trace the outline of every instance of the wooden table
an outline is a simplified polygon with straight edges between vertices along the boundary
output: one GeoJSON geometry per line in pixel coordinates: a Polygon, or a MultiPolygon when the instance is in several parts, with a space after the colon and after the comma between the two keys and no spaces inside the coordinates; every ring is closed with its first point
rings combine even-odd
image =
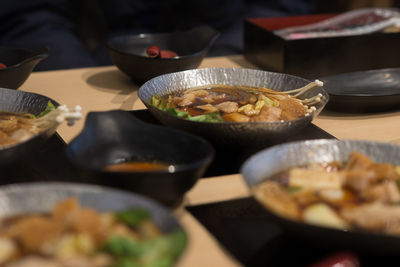
{"type": "MultiPolygon", "coordinates": [[[[136,94],[138,87],[131,82],[129,78],[120,72],[113,66],[105,67],[39,72],[33,73],[19,90],[27,91],[42,94],[70,107],[77,105],[82,105],[84,117],[89,111],[103,111],[115,109],[132,110],[146,108],[136,94]]],[[[240,174],[229,175],[202,179],[187,193],[183,205],[175,211],[176,214],[186,229],[190,240],[188,248],[179,262],[179,266],[240,266],[240,264],[223,249],[214,238],[194,217],[182,208],[186,205],[194,205],[232,199],[249,196],[249,193],[242,179],[240,174]]],[[[313,122],[318,126],[339,139],[358,139],[382,141],[396,143],[400,143],[400,112],[393,112],[374,114],[348,114],[324,112],[313,122]]],[[[206,58],[199,67],[236,67],[257,68],[240,56],[206,58]]],[[[79,133],[83,126],[84,120],[80,120],[75,126],[71,127],[64,125],[60,126],[58,132],[63,139],[68,142],[79,133]]]]}

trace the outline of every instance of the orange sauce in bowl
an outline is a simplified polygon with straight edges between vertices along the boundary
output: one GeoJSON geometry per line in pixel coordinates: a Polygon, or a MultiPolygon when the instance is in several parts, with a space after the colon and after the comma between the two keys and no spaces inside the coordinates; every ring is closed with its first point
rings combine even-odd
{"type": "Polygon", "coordinates": [[[105,167],[104,169],[105,171],[120,172],[145,172],[158,171],[167,170],[169,165],[164,163],[156,162],[147,162],[133,161],[131,162],[125,162],[116,164],[112,164],[105,167]]]}

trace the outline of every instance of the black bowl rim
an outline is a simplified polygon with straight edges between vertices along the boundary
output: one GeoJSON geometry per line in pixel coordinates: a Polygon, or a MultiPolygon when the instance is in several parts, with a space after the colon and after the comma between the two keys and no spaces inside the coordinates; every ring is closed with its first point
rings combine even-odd
{"type": "MultiPolygon", "coordinates": [[[[46,98],[53,103],[55,107],[57,107],[61,105],[56,101],[46,96],[36,93],[29,92],[17,90],[5,88],[1,88],[0,86],[0,91],[4,90],[7,91],[14,92],[18,94],[23,94],[34,95],[40,97],[46,98]]],[[[11,149],[18,146],[28,142],[34,139],[43,134],[43,131],[40,132],[35,134],[31,136],[31,137],[24,141],[9,145],[3,145],[5,146],[0,145],[0,151],[4,151],[8,149],[11,149]]],[[[56,127],[57,125],[55,122],[53,127],[56,127]]],[[[3,112],[3,110],[0,110],[0,112],[3,112]]]]}
{"type": "MultiPolygon", "coordinates": [[[[232,67],[228,68],[214,67],[208,68],[194,69],[164,74],[153,78],[149,80],[139,87],[138,92],[138,96],[141,100],[146,106],[148,105],[153,107],[159,110],[157,107],[153,106],[149,101],[144,100],[142,95],[143,89],[146,85],[154,80],[159,79],[162,77],[173,75],[177,73],[180,73],[205,70],[203,71],[212,70],[245,70],[263,72],[274,74],[284,75],[295,78],[305,80],[303,81],[311,82],[310,80],[297,76],[289,74],[276,72],[253,69],[245,68],[240,68],[232,67]]],[[[284,121],[270,122],[213,122],[193,121],[190,122],[206,125],[217,125],[221,124],[229,126],[230,125],[239,125],[243,124],[258,125],[280,125],[291,124],[297,121],[304,120],[307,117],[301,117],[295,120],[284,121]]],[[[323,86],[319,88],[322,90],[324,99],[326,99],[321,107],[316,111],[319,112],[315,115],[311,114],[308,116],[312,116],[312,121],[322,111],[327,104],[329,100],[329,95],[323,87],[323,86]]],[[[181,121],[191,121],[186,119],[173,115],[165,111],[161,110],[160,111],[164,113],[171,118],[175,118],[181,121]]],[[[188,89],[188,88],[181,90],[184,91],[188,89]]]]}
{"type": "MultiPolygon", "coordinates": [[[[169,172],[168,169],[159,170],[143,171],[109,171],[102,169],[91,167],[77,160],[70,155],[71,148],[73,143],[78,139],[85,129],[85,126],[79,134],[74,137],[68,145],[66,151],[67,156],[70,161],[77,166],[85,170],[93,171],[101,173],[113,174],[117,175],[140,174],[146,175],[153,174],[172,174],[186,171],[196,169],[202,166],[208,166],[213,160],[215,156],[215,149],[205,138],[189,133],[185,131],[165,126],[159,125],[155,125],[141,121],[135,117],[138,121],[138,123],[141,123],[147,127],[160,129],[161,127],[164,132],[168,131],[175,135],[185,136],[183,138],[189,138],[198,142],[201,146],[206,148],[205,156],[200,159],[188,163],[176,164],[169,164],[174,166],[174,172],[169,172]]],[[[116,110],[109,110],[111,111],[89,112],[90,113],[106,113],[111,112],[116,110]]]]}
{"type": "Polygon", "coordinates": [[[4,46],[0,46],[0,50],[3,49],[7,49],[17,51],[29,52],[32,53],[36,52],[39,54],[31,56],[17,63],[6,67],[7,68],[0,69],[0,72],[5,72],[14,69],[18,68],[28,62],[38,59],[43,59],[49,56],[49,49],[46,47],[42,47],[38,50],[28,49],[24,48],[20,48],[4,46]]]}
{"type": "Polygon", "coordinates": [[[191,58],[201,56],[207,52],[218,37],[219,37],[220,33],[211,27],[206,26],[214,31],[214,35],[206,46],[200,50],[191,54],[187,55],[178,55],[177,57],[169,58],[153,58],[127,52],[118,49],[113,46],[114,41],[121,38],[131,38],[140,39],[147,38],[151,36],[162,37],[178,34],[187,33],[199,28],[203,27],[205,26],[200,26],[189,30],[183,31],[170,32],[162,33],[145,33],[135,34],[121,35],[115,36],[111,38],[107,41],[107,47],[114,52],[128,56],[134,57],[151,61],[151,60],[156,61],[160,60],[165,61],[176,61],[182,59],[191,58]]]}
{"type": "MultiPolygon", "coordinates": [[[[339,76],[343,76],[355,74],[359,74],[363,73],[363,74],[367,75],[371,73],[374,73],[382,71],[383,72],[387,71],[390,72],[397,71],[395,72],[400,72],[400,68],[384,68],[380,69],[372,69],[361,71],[357,71],[341,73],[333,75],[325,76],[318,78],[323,81],[328,79],[328,80],[333,77],[339,76]]],[[[400,91],[399,93],[395,93],[382,95],[360,94],[347,94],[330,92],[330,90],[325,90],[327,91],[329,95],[348,98],[353,97],[356,99],[363,98],[367,99],[368,98],[382,98],[382,99],[387,97],[394,96],[400,96],[400,91]]]]}
{"type": "MultiPolygon", "coordinates": [[[[264,205],[256,198],[252,192],[252,188],[247,181],[245,177],[244,170],[248,164],[257,158],[266,153],[272,153],[268,151],[274,151],[281,150],[281,148],[288,147],[298,144],[302,144],[302,143],[311,145],[314,144],[320,144],[322,143],[328,145],[338,143],[364,143],[375,144],[381,146],[385,146],[396,147],[400,149],[400,145],[393,144],[379,141],[373,141],[353,139],[346,139],[342,140],[334,139],[315,139],[313,140],[309,140],[297,141],[289,142],[269,147],[262,150],[249,157],[242,165],[239,171],[247,187],[250,191],[253,198],[271,215],[278,221],[282,221],[286,224],[299,225],[312,229],[313,228],[323,230],[332,233],[345,233],[354,237],[359,236],[382,238],[399,241],[400,245],[400,236],[393,235],[381,233],[376,233],[367,231],[359,230],[345,230],[314,224],[307,223],[286,218],[272,211],[264,205]]],[[[263,181],[265,181],[269,178],[267,176],[263,181]]],[[[261,181],[256,184],[260,184],[262,181],[261,181]]]]}

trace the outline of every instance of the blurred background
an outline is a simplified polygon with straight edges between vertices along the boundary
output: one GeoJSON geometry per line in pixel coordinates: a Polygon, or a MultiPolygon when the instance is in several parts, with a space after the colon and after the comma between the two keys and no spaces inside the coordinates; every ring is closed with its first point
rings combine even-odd
{"type": "Polygon", "coordinates": [[[239,54],[243,52],[243,23],[245,19],[253,17],[270,17],[325,13],[339,13],[358,8],[373,7],[400,7],[400,0],[338,0],[334,1],[318,0],[173,0],[81,0],[33,0],[29,1],[1,1],[0,6],[0,45],[35,49],[46,45],[50,51],[49,57],[38,64],[35,71],[111,65],[106,46],[107,40],[113,36],[130,34],[166,32],[189,29],[201,25],[209,25],[222,33],[209,52],[207,56],[220,56],[234,54],[239,54]]]}

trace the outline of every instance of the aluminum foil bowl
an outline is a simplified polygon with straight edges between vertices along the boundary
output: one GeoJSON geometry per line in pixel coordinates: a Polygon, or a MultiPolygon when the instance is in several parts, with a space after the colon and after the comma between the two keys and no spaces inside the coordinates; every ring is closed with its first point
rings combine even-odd
{"type": "Polygon", "coordinates": [[[286,91],[302,87],[311,81],[302,78],[286,74],[241,68],[203,68],[162,75],[152,79],[140,87],[138,93],[139,97],[156,118],[166,125],[182,129],[202,136],[214,143],[221,144],[242,144],[269,143],[277,139],[283,140],[289,136],[295,134],[310,124],[313,119],[319,114],[326,104],[329,98],[325,90],[321,87],[314,88],[303,95],[304,98],[309,98],[320,93],[322,94],[322,101],[315,106],[316,110],[312,115],[295,120],[282,122],[249,122],[243,123],[227,122],[221,123],[199,122],[195,122],[187,120],[174,116],[151,105],[151,97],[156,94],[161,96],[194,87],[219,84],[236,86],[243,85],[248,86],[265,87],[280,91],[286,91]]]}
{"type": "MultiPolygon", "coordinates": [[[[51,101],[56,106],[60,105],[56,101],[45,96],[38,94],[16,90],[0,88],[0,111],[22,113],[30,113],[36,116],[46,109],[48,102],[51,101]]],[[[0,166],[4,166],[12,163],[25,157],[34,155],[34,154],[42,145],[45,141],[55,134],[58,125],[55,121],[53,126],[37,134],[25,141],[12,145],[0,148],[0,166]]]]}
{"type": "MultiPolygon", "coordinates": [[[[326,139],[315,140],[287,143],[279,145],[260,151],[248,159],[241,167],[241,172],[245,181],[250,189],[279,172],[295,166],[303,166],[312,163],[328,162],[335,161],[342,162],[346,160],[353,150],[366,155],[376,162],[385,163],[400,164],[400,146],[387,143],[368,141],[346,140],[345,141],[326,139]]],[[[315,243],[342,249],[354,249],[364,251],[386,253],[398,252],[400,248],[400,237],[389,235],[368,233],[368,232],[345,231],[288,220],[273,213],[267,210],[274,220],[290,232],[304,239],[315,243]]]]}
{"type": "Polygon", "coordinates": [[[77,198],[82,206],[89,207],[101,212],[105,212],[125,210],[134,207],[140,207],[146,209],[151,215],[153,221],[160,230],[164,233],[168,233],[179,229],[184,231],[176,219],[171,214],[168,209],[153,201],[140,195],[135,194],[100,186],[92,185],[69,183],[26,183],[3,186],[0,187],[0,217],[19,215],[30,213],[48,213],[56,203],[66,198],[73,197],[77,198]]]}

